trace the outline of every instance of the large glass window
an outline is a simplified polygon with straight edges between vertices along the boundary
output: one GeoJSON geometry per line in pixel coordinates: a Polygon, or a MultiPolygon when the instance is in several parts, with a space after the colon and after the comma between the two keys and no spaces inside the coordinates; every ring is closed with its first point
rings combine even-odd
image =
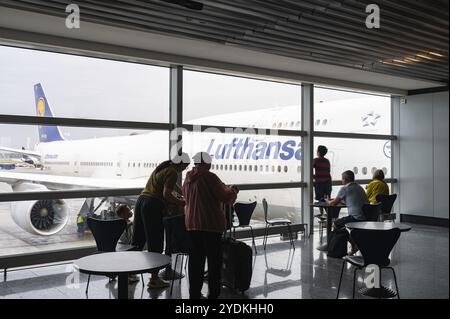
{"type": "Polygon", "coordinates": [[[301,188],[289,188],[287,189],[278,189],[256,190],[247,190],[239,192],[237,201],[240,202],[247,203],[256,201],[257,205],[253,214],[251,224],[255,226],[265,226],[264,211],[262,203],[262,199],[266,199],[268,206],[268,219],[281,218],[287,218],[294,223],[301,223],[301,188]]]}
{"type": "Polygon", "coordinates": [[[1,113],[16,115],[32,115],[113,120],[156,122],[168,122],[169,116],[169,68],[161,67],[64,54],[0,46],[0,95],[2,99],[1,113]]]}
{"type": "Polygon", "coordinates": [[[0,165],[3,169],[0,173],[0,183],[6,178],[10,181],[17,173],[17,178],[42,183],[49,189],[86,188],[125,188],[144,187],[147,180],[156,165],[169,158],[169,131],[152,131],[117,129],[85,128],[54,126],[12,125],[0,124],[1,137],[0,142],[0,165]]]}
{"type": "Polygon", "coordinates": [[[301,130],[301,85],[296,85],[270,81],[252,79],[240,77],[192,71],[183,71],[183,92],[184,122],[190,124],[226,126],[237,127],[253,127],[292,130],[301,130]]]}
{"type": "Polygon", "coordinates": [[[314,131],[320,131],[354,133],[379,134],[391,134],[391,101],[389,96],[385,96],[352,92],[326,88],[314,87],[314,131]]]}
{"type": "MultiPolygon", "coordinates": [[[[86,218],[90,216],[100,219],[113,219],[118,218],[115,209],[119,203],[126,203],[132,207],[136,201],[137,196],[128,196],[126,197],[108,197],[106,202],[101,198],[77,198],[50,200],[40,200],[9,202],[0,202],[0,256],[26,253],[89,247],[96,246],[91,232],[87,231],[86,218]]],[[[132,216],[129,221],[134,221],[132,216]]]]}
{"type": "Polygon", "coordinates": [[[316,137],[314,140],[315,151],[319,145],[323,145],[328,148],[328,152],[325,157],[329,159],[331,166],[331,175],[333,180],[340,180],[342,172],[348,170],[352,170],[355,174],[355,179],[371,179],[375,169],[381,169],[384,171],[386,178],[390,178],[392,174],[391,169],[391,164],[390,141],[380,140],[330,138],[316,137]]]}

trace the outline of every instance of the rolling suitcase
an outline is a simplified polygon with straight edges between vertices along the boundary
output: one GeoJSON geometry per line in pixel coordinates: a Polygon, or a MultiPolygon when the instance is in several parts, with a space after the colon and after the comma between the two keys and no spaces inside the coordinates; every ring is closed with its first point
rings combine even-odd
{"type": "MultiPolygon", "coordinates": [[[[238,290],[242,292],[246,291],[250,286],[252,274],[252,251],[251,247],[243,242],[231,238],[231,225],[229,225],[229,234],[227,237],[227,231],[222,242],[223,253],[222,276],[222,284],[227,287],[238,290]]],[[[225,212],[229,217],[230,222],[231,220],[231,208],[226,206],[225,212]]]]}

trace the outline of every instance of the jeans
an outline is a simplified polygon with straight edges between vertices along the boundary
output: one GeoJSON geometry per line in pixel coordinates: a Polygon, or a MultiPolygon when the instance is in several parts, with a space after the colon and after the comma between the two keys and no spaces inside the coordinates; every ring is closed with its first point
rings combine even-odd
{"type": "Polygon", "coordinates": [[[161,200],[145,196],[139,196],[135,206],[134,214],[132,245],[137,247],[138,250],[142,250],[147,242],[147,247],[149,252],[163,253],[164,239],[163,213],[165,206],[161,200]]]}
{"type": "Polygon", "coordinates": [[[221,283],[222,257],[222,234],[220,233],[199,231],[188,231],[191,241],[191,248],[189,256],[189,287],[190,299],[199,299],[201,296],[201,290],[203,285],[205,261],[207,258],[208,264],[208,283],[209,293],[208,298],[215,299],[220,295],[221,283]]]}
{"type": "Polygon", "coordinates": [[[346,222],[347,223],[354,222],[358,221],[353,217],[351,216],[344,216],[346,217],[339,218],[335,220],[335,226],[337,229],[345,227],[346,222]]]}

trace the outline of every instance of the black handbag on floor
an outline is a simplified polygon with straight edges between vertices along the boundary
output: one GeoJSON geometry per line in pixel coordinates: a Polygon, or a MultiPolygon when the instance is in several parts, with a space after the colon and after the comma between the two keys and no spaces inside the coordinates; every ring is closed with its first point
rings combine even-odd
{"type": "Polygon", "coordinates": [[[328,240],[328,251],[327,256],[337,258],[341,258],[347,255],[347,243],[349,239],[349,234],[345,227],[340,229],[336,229],[334,230],[330,233],[330,237],[328,240]]]}

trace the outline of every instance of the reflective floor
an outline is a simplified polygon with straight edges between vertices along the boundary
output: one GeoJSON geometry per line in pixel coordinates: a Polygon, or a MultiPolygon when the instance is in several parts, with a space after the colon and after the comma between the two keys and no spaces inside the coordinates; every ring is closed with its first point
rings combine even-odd
{"type": "MultiPolygon", "coordinates": [[[[262,239],[257,240],[258,253],[254,259],[253,274],[250,289],[243,294],[234,292],[224,287],[221,298],[274,298],[278,299],[313,298],[335,298],[342,264],[341,260],[327,257],[325,253],[314,248],[320,245],[317,232],[306,241],[301,235],[296,242],[296,250],[289,250],[289,241],[280,241],[279,237],[270,238],[265,254],[262,245],[262,239]]],[[[412,230],[402,234],[392,253],[392,265],[396,271],[401,298],[449,298],[449,228],[414,225],[412,230]]],[[[6,282],[0,282],[0,298],[34,298],[38,299],[53,298],[101,298],[117,298],[117,282],[110,283],[106,277],[92,276],[88,296],[84,293],[88,276],[73,274],[71,264],[9,271],[6,282]]],[[[131,286],[129,294],[135,298],[188,298],[188,287],[187,278],[183,278],[180,286],[176,280],[171,297],[169,289],[148,291],[140,282],[131,286]]],[[[353,271],[348,266],[344,274],[340,298],[349,298],[352,294],[352,285],[353,271]]],[[[394,288],[392,273],[382,271],[383,285],[394,288]]],[[[360,276],[357,286],[361,287],[365,284],[360,276]]],[[[202,293],[207,294],[207,286],[205,283],[202,293]]],[[[355,298],[369,298],[357,294],[355,298]]],[[[144,275],[146,285],[149,276],[144,275]]]]}

